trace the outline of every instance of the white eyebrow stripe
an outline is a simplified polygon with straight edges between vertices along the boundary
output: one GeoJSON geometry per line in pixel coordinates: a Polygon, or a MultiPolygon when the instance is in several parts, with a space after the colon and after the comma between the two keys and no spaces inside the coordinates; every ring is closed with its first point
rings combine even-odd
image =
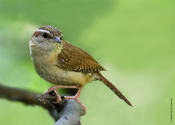
{"type": "Polygon", "coordinates": [[[46,30],[41,29],[37,29],[36,31],[45,33],[49,33],[50,35],[50,32],[46,30]]]}

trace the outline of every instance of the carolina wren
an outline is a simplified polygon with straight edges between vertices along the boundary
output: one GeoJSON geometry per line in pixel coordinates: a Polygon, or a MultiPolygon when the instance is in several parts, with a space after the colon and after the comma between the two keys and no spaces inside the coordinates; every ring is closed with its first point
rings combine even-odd
{"type": "Polygon", "coordinates": [[[52,26],[45,26],[37,29],[32,36],[32,37],[29,43],[30,49],[30,55],[31,53],[33,63],[37,72],[42,78],[51,83],[56,84],[47,91],[48,92],[54,91],[59,99],[56,101],[60,101],[61,99],[57,92],[56,93],[56,89],[63,88],[77,88],[78,90],[77,94],[73,97],[71,98],[73,98],[79,101],[78,98],[82,87],[87,84],[87,83],[95,80],[99,80],[101,81],[106,85],[120,98],[125,101],[128,105],[132,106],[132,105],[124,95],[109,81],[103,76],[100,72],[105,70],[97,61],[86,52],[79,48],[70,44],[70,43],[64,40],[63,39],[63,35],[61,31],[52,26]]]}

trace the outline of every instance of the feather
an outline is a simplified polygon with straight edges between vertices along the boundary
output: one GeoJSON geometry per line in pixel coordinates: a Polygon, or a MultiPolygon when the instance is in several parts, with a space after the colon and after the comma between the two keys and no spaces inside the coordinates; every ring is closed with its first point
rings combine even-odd
{"type": "Polygon", "coordinates": [[[67,42],[63,40],[62,41],[63,47],[61,51],[58,55],[58,65],[60,68],[72,71],[87,73],[91,73],[95,71],[100,71],[105,70],[97,61],[86,52],[79,48],[74,46],[67,42]]]}

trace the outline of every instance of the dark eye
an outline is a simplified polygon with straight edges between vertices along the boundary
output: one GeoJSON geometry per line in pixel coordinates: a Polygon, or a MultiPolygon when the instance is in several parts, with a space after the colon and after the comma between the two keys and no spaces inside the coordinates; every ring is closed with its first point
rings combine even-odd
{"type": "Polygon", "coordinates": [[[45,38],[49,38],[49,34],[47,33],[43,33],[43,37],[45,38]]]}

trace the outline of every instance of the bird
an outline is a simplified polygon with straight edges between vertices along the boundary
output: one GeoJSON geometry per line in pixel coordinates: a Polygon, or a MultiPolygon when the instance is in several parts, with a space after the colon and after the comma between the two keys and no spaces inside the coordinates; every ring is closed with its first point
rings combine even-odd
{"type": "MultiPolygon", "coordinates": [[[[105,69],[90,55],[86,52],[80,48],[73,45],[67,41],[63,39],[63,34],[61,30],[55,27],[50,25],[46,25],[38,28],[35,30],[29,42],[30,54],[32,58],[32,61],[36,70],[40,77],[49,82],[53,84],[54,84],[54,86],[48,89],[46,93],[48,93],[54,91],[56,94],[57,98],[57,102],[61,101],[61,96],[57,93],[57,89],[66,88],[78,89],[77,93],[73,96],[67,96],[64,98],[69,99],[74,99],[80,102],[79,98],[82,88],[89,82],[98,80],[102,82],[103,83],[115,93],[119,98],[123,100],[130,106],[133,106],[130,102],[113,84],[102,75],[101,71],[105,71],[105,69]]],[[[85,109],[84,105],[82,104],[81,104],[84,109],[85,109]]]]}

